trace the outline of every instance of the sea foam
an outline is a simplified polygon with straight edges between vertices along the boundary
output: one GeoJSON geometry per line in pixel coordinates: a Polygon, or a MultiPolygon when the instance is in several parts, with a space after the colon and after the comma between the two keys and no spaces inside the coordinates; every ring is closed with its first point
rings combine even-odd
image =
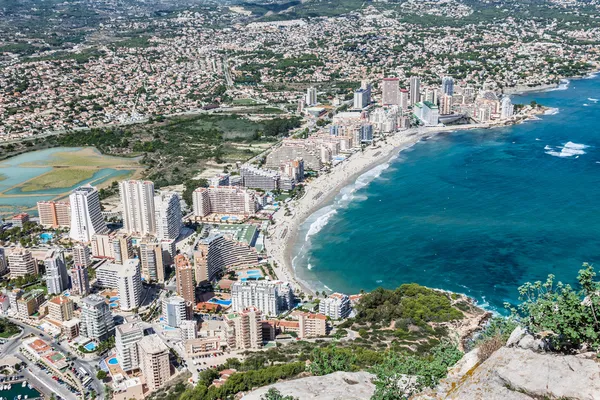
{"type": "Polygon", "coordinates": [[[557,157],[561,157],[563,158],[582,155],[587,153],[583,150],[589,146],[582,144],[574,143],[570,141],[561,146],[552,147],[550,146],[545,146],[546,154],[557,157]]]}
{"type": "Polygon", "coordinates": [[[312,236],[316,234],[320,231],[326,226],[332,216],[333,217],[338,212],[334,209],[331,209],[323,215],[318,218],[311,224],[305,238],[307,240],[312,236]]]}

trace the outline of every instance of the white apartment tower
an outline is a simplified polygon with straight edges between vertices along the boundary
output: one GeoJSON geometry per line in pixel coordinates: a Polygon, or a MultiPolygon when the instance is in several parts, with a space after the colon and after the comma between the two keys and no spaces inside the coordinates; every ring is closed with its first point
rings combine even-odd
{"type": "Polygon", "coordinates": [[[317,89],[314,87],[310,87],[307,89],[306,98],[306,104],[309,106],[316,105],[317,103],[317,89]]]}
{"type": "Polygon", "coordinates": [[[166,324],[171,327],[176,328],[180,326],[183,321],[188,320],[188,311],[187,304],[184,298],[179,296],[173,296],[163,299],[162,304],[162,315],[166,324]]]}
{"type": "Polygon", "coordinates": [[[8,268],[7,256],[6,251],[4,247],[0,247],[0,276],[5,274],[7,272],[8,268]]]}
{"type": "Polygon", "coordinates": [[[46,272],[46,281],[48,292],[48,294],[59,294],[68,288],[69,278],[67,272],[66,264],[64,256],[64,252],[60,249],[52,249],[47,252],[44,261],[46,272]]]}
{"type": "Polygon", "coordinates": [[[420,84],[420,78],[417,76],[411,76],[409,82],[409,97],[410,105],[413,105],[419,102],[420,102],[420,89],[421,91],[420,84]]]}
{"type": "Polygon", "coordinates": [[[179,195],[173,192],[164,192],[154,198],[155,210],[156,232],[157,238],[160,240],[168,240],[175,239],[179,236],[182,226],[182,215],[179,195]]]}
{"type": "Polygon", "coordinates": [[[349,297],[347,295],[339,293],[334,293],[325,299],[321,300],[319,304],[319,313],[329,317],[332,319],[337,319],[346,318],[350,313],[351,309],[349,297]]]}
{"type": "Polygon", "coordinates": [[[142,289],[141,278],[140,264],[138,259],[130,259],[118,270],[116,275],[117,281],[117,288],[119,296],[120,308],[123,311],[130,311],[140,306],[142,289]]]}
{"type": "Polygon", "coordinates": [[[247,281],[243,282],[239,281],[234,283],[231,287],[232,310],[236,312],[242,311],[250,307],[255,307],[262,311],[265,315],[272,316],[278,315],[285,311],[291,309],[293,300],[293,292],[289,283],[278,281],[247,281]]]}
{"type": "Polygon", "coordinates": [[[87,268],[81,265],[74,264],[71,270],[71,274],[72,286],[71,290],[72,294],[80,295],[85,297],[90,291],[89,280],[89,276],[87,268]]]}
{"type": "Polygon", "coordinates": [[[514,105],[513,105],[509,96],[506,96],[502,98],[501,105],[501,119],[507,119],[512,117],[514,113],[514,105]]]}
{"type": "Polygon", "coordinates": [[[81,308],[80,327],[81,335],[90,339],[99,341],[103,341],[114,334],[114,320],[108,304],[103,296],[92,294],[82,299],[80,303],[81,308]]]}
{"type": "Polygon", "coordinates": [[[123,227],[126,232],[130,234],[134,234],[143,236],[156,234],[155,210],[154,195],[154,185],[152,181],[130,180],[119,182],[120,198],[122,209],[123,223],[123,227]]]}
{"type": "Polygon", "coordinates": [[[91,186],[83,186],[74,190],[69,196],[71,209],[71,221],[70,236],[73,240],[81,242],[90,242],[94,234],[104,234],[109,231],[102,217],[99,196],[97,190],[91,186]]]}
{"type": "Polygon", "coordinates": [[[143,331],[141,326],[136,322],[130,322],[117,326],[115,332],[115,345],[117,352],[117,357],[120,367],[125,371],[131,371],[139,368],[140,360],[139,361],[138,343],[143,339],[143,331]]]}

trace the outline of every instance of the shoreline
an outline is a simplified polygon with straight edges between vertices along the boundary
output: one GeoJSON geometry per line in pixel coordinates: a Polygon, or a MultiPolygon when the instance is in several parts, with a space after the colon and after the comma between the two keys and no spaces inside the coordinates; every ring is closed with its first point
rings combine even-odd
{"type": "Polygon", "coordinates": [[[269,227],[267,236],[265,240],[265,249],[270,260],[277,265],[274,270],[279,280],[290,282],[295,290],[311,295],[315,295],[315,289],[299,277],[293,266],[293,249],[296,242],[299,228],[310,216],[327,205],[339,194],[341,189],[355,182],[357,178],[379,165],[386,163],[403,151],[426,138],[461,130],[487,129],[505,127],[521,123],[536,115],[544,115],[545,107],[541,111],[528,113],[502,123],[497,122],[450,126],[410,128],[385,137],[363,151],[354,153],[345,160],[331,169],[328,173],[324,174],[305,184],[305,192],[302,198],[294,200],[288,204],[291,214],[285,217],[285,208],[279,209],[273,216],[273,223],[269,227]]]}

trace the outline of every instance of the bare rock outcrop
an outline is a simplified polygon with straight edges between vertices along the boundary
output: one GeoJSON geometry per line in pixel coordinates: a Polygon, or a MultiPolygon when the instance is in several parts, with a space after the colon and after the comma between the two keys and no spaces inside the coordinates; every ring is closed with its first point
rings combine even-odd
{"type": "Polygon", "coordinates": [[[336,372],[328,375],[303,378],[282,382],[267,386],[256,390],[242,397],[242,400],[258,400],[271,388],[276,388],[283,395],[290,395],[301,400],[310,400],[314,399],[325,400],[361,400],[368,399],[373,395],[375,388],[372,382],[373,375],[367,372],[361,371],[359,372],[336,372]]]}

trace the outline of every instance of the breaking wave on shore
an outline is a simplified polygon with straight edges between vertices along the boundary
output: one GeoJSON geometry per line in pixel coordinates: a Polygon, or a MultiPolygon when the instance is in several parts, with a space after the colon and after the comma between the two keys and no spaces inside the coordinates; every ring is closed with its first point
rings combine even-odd
{"type": "Polygon", "coordinates": [[[545,146],[546,154],[557,157],[561,157],[563,158],[582,155],[587,153],[583,150],[589,147],[589,146],[582,144],[574,143],[570,141],[561,146],[557,146],[553,147],[548,145],[545,146]]]}

